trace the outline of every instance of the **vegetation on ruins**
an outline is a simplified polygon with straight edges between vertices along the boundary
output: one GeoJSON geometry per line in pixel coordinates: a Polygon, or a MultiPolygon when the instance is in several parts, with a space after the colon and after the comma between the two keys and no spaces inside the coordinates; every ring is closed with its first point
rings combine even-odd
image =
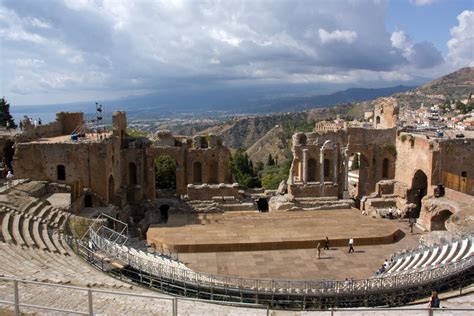
{"type": "Polygon", "coordinates": [[[230,165],[231,171],[235,179],[241,187],[247,188],[251,188],[260,187],[261,185],[260,179],[256,175],[252,161],[248,157],[248,156],[243,149],[238,149],[232,157],[231,156],[230,165]]]}
{"type": "Polygon", "coordinates": [[[126,135],[130,137],[147,137],[148,135],[149,134],[145,131],[135,129],[131,128],[127,128],[126,131],[126,135]]]}
{"type": "Polygon", "coordinates": [[[158,189],[176,189],[176,161],[172,158],[166,155],[161,155],[155,158],[155,187],[158,189]]]}
{"type": "Polygon", "coordinates": [[[401,140],[403,144],[407,139],[407,136],[408,135],[405,134],[401,135],[401,140]]]}
{"type": "Polygon", "coordinates": [[[269,190],[273,190],[277,189],[280,182],[288,179],[289,172],[292,162],[292,158],[286,160],[283,164],[279,165],[268,165],[262,170],[261,175],[261,179],[262,187],[269,190]]]}
{"type": "Polygon", "coordinates": [[[396,146],[393,144],[386,144],[385,147],[386,151],[392,155],[392,156],[396,156],[397,152],[396,150],[396,146]]]}
{"type": "Polygon", "coordinates": [[[10,113],[10,104],[6,101],[4,97],[3,96],[0,100],[0,126],[7,126],[7,122],[10,128],[16,128],[16,125],[11,114],[10,113]]]}

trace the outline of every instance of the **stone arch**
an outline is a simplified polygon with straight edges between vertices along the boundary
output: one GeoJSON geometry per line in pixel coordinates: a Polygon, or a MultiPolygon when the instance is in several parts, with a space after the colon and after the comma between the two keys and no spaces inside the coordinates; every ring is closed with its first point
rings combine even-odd
{"type": "Polygon", "coordinates": [[[370,165],[368,160],[367,155],[359,151],[354,151],[348,155],[350,155],[349,161],[350,163],[350,169],[348,183],[353,189],[349,188],[350,194],[357,201],[367,193],[369,182],[369,169],[370,165]]]}
{"type": "Polygon", "coordinates": [[[208,181],[206,181],[210,184],[217,184],[218,182],[218,165],[217,161],[214,161],[214,160],[209,163],[208,172],[208,181]]]}
{"type": "Polygon", "coordinates": [[[379,125],[381,121],[381,120],[380,116],[376,116],[376,125],[379,125]]]}
{"type": "Polygon", "coordinates": [[[57,176],[57,180],[60,181],[65,181],[66,179],[66,173],[65,166],[63,165],[57,165],[56,168],[57,176]]]}
{"type": "Polygon", "coordinates": [[[115,183],[114,178],[111,174],[109,177],[108,184],[108,201],[110,202],[114,199],[115,195],[115,183]]]}
{"type": "Polygon", "coordinates": [[[317,163],[315,159],[314,158],[310,158],[307,162],[307,178],[308,182],[316,182],[317,180],[317,163]]]}
{"type": "Polygon", "coordinates": [[[412,179],[412,184],[410,189],[407,193],[409,202],[415,204],[416,206],[411,212],[410,217],[415,218],[419,218],[422,203],[422,199],[427,193],[428,183],[426,174],[421,170],[417,170],[414,175],[412,179]]]}
{"type": "Polygon", "coordinates": [[[443,209],[435,214],[435,215],[431,217],[431,226],[430,224],[431,231],[438,230],[447,230],[446,225],[446,221],[450,218],[453,213],[451,210],[447,209],[443,209]]]}
{"type": "Polygon", "coordinates": [[[130,162],[128,167],[129,185],[137,185],[137,168],[135,164],[136,163],[130,162]]]}
{"type": "Polygon", "coordinates": [[[197,161],[193,163],[193,183],[196,184],[201,184],[202,182],[202,166],[201,162],[197,161]]]}
{"type": "Polygon", "coordinates": [[[300,145],[306,145],[307,143],[307,136],[304,134],[303,134],[299,137],[299,141],[300,145]]]}
{"type": "Polygon", "coordinates": [[[389,178],[389,168],[390,162],[388,158],[384,158],[383,160],[382,167],[382,178],[389,178]]]}

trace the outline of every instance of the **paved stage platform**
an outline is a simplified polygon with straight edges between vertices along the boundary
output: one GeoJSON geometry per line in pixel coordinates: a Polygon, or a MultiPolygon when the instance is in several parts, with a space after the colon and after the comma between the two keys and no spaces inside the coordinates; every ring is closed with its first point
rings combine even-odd
{"type": "Polygon", "coordinates": [[[149,244],[155,244],[158,249],[162,247],[179,253],[220,252],[277,250],[284,249],[302,249],[315,248],[318,242],[324,245],[323,239],[328,235],[332,247],[338,247],[347,246],[348,239],[354,237],[354,247],[365,245],[377,245],[393,243],[403,235],[394,221],[375,219],[361,215],[359,210],[351,209],[346,210],[332,210],[277,212],[262,213],[252,212],[229,213],[209,215],[211,223],[189,225],[174,227],[168,227],[161,225],[151,225],[147,233],[147,240],[149,244]]]}

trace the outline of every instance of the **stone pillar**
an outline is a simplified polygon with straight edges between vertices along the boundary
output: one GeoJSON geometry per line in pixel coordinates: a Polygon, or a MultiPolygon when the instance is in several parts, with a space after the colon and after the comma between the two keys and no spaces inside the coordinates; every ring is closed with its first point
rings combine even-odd
{"type": "Polygon", "coordinates": [[[348,175],[349,163],[348,150],[346,147],[343,152],[344,154],[344,191],[348,191],[348,175]]]}
{"type": "Polygon", "coordinates": [[[304,184],[308,183],[307,182],[307,155],[308,149],[303,149],[303,175],[302,179],[304,184]]]}
{"type": "Polygon", "coordinates": [[[339,150],[338,146],[334,145],[334,151],[333,156],[334,154],[333,169],[333,184],[336,185],[338,184],[338,156],[339,150]]]}
{"type": "MultiPolygon", "coordinates": [[[[293,161],[290,168],[288,181],[287,182],[288,185],[294,185],[294,169],[293,171],[294,165],[294,159],[293,161]]],[[[295,157],[294,152],[293,153],[293,157],[295,157]]]]}
{"type": "Polygon", "coordinates": [[[323,145],[320,149],[320,184],[323,185],[324,185],[324,147],[323,145]]]}

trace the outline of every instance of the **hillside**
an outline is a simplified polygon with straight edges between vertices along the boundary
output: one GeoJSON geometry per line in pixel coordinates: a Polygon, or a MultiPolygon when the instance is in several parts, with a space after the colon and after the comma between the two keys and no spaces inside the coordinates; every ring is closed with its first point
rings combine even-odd
{"type": "Polygon", "coordinates": [[[253,162],[259,162],[266,163],[270,153],[274,159],[279,163],[284,161],[285,157],[289,154],[290,149],[288,147],[289,140],[286,136],[285,131],[281,125],[277,125],[269,131],[261,138],[255,143],[247,149],[246,153],[253,162]]]}
{"type": "Polygon", "coordinates": [[[418,108],[422,103],[426,106],[428,106],[439,103],[443,103],[447,100],[457,99],[455,100],[466,99],[474,90],[474,67],[466,67],[432,81],[420,87],[410,91],[402,93],[398,93],[394,95],[401,106],[406,106],[410,108],[418,108]]]}

